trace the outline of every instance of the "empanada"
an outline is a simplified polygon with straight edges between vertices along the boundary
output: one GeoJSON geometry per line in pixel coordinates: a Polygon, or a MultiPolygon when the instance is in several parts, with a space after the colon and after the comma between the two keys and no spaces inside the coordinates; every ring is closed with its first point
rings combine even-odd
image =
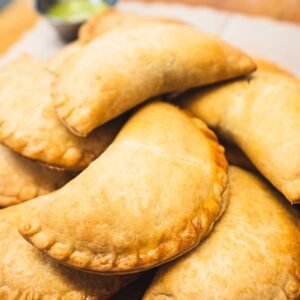
{"type": "Polygon", "coordinates": [[[59,188],[62,186],[72,178],[72,173],[67,172],[52,170],[35,162],[29,160],[19,156],[6,147],[0,144],[0,207],[5,207],[17,204],[34,198],[41,195],[46,194],[59,188]]]}
{"type": "Polygon", "coordinates": [[[25,241],[20,235],[17,230],[18,223],[30,220],[40,209],[42,209],[47,200],[48,195],[13,207],[0,210],[0,300],[19,300],[23,299],[30,300],[38,300],[55,299],[60,300],[64,299],[77,300],[96,300],[108,299],[109,297],[135,278],[133,276],[103,277],[72,270],[55,262],[37,250],[25,241]]]}
{"type": "Polygon", "coordinates": [[[250,159],[259,171],[293,203],[300,202],[300,154],[298,150],[300,146],[300,82],[292,77],[274,73],[258,71],[250,77],[194,92],[181,98],[181,103],[185,108],[190,110],[218,132],[222,138],[239,146],[250,159]]]}
{"type": "Polygon", "coordinates": [[[206,240],[199,245],[195,250],[178,260],[161,268],[145,296],[143,300],[163,300],[215,299],[221,300],[236,299],[261,299],[265,300],[286,299],[300,299],[300,216],[296,209],[289,206],[284,199],[261,179],[252,174],[232,166],[229,170],[229,205],[221,219],[206,240]]]}
{"type": "Polygon", "coordinates": [[[227,180],[227,163],[224,156],[224,149],[218,144],[215,136],[201,121],[191,118],[177,108],[166,103],[154,102],[140,109],[126,124],[110,147],[94,162],[76,178],[53,195],[52,200],[37,218],[24,223],[20,228],[21,234],[36,247],[62,263],[81,269],[106,274],[129,273],[144,270],[176,258],[197,245],[202,238],[208,234],[214,223],[224,210],[226,205],[225,195],[227,180]]]}
{"type": "Polygon", "coordinates": [[[117,133],[121,125],[117,122],[113,122],[98,129],[85,139],[74,135],[62,125],[56,115],[50,95],[51,83],[54,74],[48,70],[43,62],[28,56],[23,56],[0,70],[0,141],[8,146],[15,151],[28,158],[40,161],[48,165],[66,169],[74,169],[79,170],[84,168],[92,161],[102,153],[111,142],[117,133]]]}
{"type": "Polygon", "coordinates": [[[175,19],[166,18],[164,17],[144,16],[128,12],[121,11],[116,9],[110,9],[99,13],[91,18],[86,23],[82,25],[79,31],[79,41],[82,45],[88,43],[97,37],[105,33],[118,27],[131,27],[139,25],[142,23],[163,22],[166,23],[183,23],[182,21],[175,19]]]}
{"type": "Polygon", "coordinates": [[[77,135],[85,136],[92,130],[146,100],[154,96],[170,92],[181,91],[193,87],[207,84],[249,73],[255,69],[255,65],[249,57],[218,39],[203,33],[192,27],[186,25],[159,23],[154,23],[116,29],[105,34],[91,42],[78,53],[69,58],[57,71],[57,75],[54,81],[52,93],[54,102],[58,115],[66,126],[77,135]]]}

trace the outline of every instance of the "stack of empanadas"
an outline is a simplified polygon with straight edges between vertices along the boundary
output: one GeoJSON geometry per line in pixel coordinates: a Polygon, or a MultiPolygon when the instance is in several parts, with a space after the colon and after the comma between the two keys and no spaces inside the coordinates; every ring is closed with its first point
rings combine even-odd
{"type": "Polygon", "coordinates": [[[112,10],[94,17],[81,28],[79,39],[46,62],[25,55],[0,69],[0,204],[0,279],[0,299],[27,300],[177,299],[300,299],[300,218],[295,204],[300,202],[300,156],[297,152],[300,142],[296,132],[300,129],[300,82],[290,74],[268,62],[257,60],[259,69],[249,56],[213,36],[201,32],[189,25],[176,20],[144,17],[112,10]],[[269,182],[262,178],[259,171],[269,182]]]}

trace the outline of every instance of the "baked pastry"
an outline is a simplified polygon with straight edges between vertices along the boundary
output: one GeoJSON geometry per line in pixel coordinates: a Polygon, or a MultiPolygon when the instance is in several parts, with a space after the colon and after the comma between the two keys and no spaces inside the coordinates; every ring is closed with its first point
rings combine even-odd
{"type": "Polygon", "coordinates": [[[69,57],[80,50],[83,46],[91,41],[107,32],[115,29],[121,27],[130,27],[139,25],[143,23],[155,22],[178,23],[184,23],[181,21],[176,19],[172,19],[163,17],[154,17],[144,16],[128,12],[121,11],[112,7],[111,9],[102,11],[92,17],[85,23],[80,27],[78,40],[67,45],[62,48],[50,61],[49,67],[54,70],[57,68],[69,57]]]}
{"type": "Polygon", "coordinates": [[[178,257],[197,245],[202,238],[208,234],[214,223],[225,209],[226,203],[225,195],[227,179],[226,169],[227,165],[222,147],[218,144],[215,136],[201,121],[191,118],[172,105],[160,102],[154,102],[142,108],[129,120],[110,147],[82,173],[52,196],[52,200],[38,216],[20,226],[20,233],[37,248],[43,251],[53,258],[67,265],[80,269],[104,274],[131,273],[148,269],[178,257]]]}
{"type": "Polygon", "coordinates": [[[164,17],[156,17],[144,16],[128,12],[121,11],[117,9],[108,9],[110,10],[105,10],[97,14],[91,18],[84,24],[80,27],[79,34],[79,42],[82,44],[86,44],[88,43],[97,37],[111,30],[115,29],[119,27],[133,27],[145,23],[161,22],[168,23],[183,23],[182,21],[175,19],[168,18],[164,17]]]}
{"type": "Polygon", "coordinates": [[[28,56],[23,56],[2,68],[0,72],[0,141],[15,151],[24,156],[31,159],[40,161],[50,166],[66,169],[80,170],[84,168],[92,161],[101,154],[112,141],[117,133],[121,125],[119,122],[113,122],[98,129],[85,139],[74,135],[62,125],[56,115],[50,94],[51,84],[53,77],[53,73],[47,69],[47,66],[41,61],[28,56]]]}
{"type": "Polygon", "coordinates": [[[55,262],[37,250],[25,241],[18,233],[17,228],[19,222],[30,220],[43,206],[48,200],[48,195],[13,207],[0,210],[0,299],[13,300],[17,300],[26,299],[31,300],[54,299],[86,300],[93,299],[107,299],[135,278],[132,275],[128,276],[117,276],[103,277],[72,270],[55,262]]]}
{"type": "Polygon", "coordinates": [[[232,166],[229,170],[229,204],[226,211],[210,235],[192,252],[175,262],[162,267],[159,271],[152,284],[144,296],[144,300],[161,299],[221,299],[262,299],[266,300],[281,299],[300,299],[300,217],[298,211],[290,206],[282,197],[261,179],[252,174],[232,166]]]}
{"type": "Polygon", "coordinates": [[[0,207],[5,207],[13,205],[32,199],[36,197],[53,191],[61,187],[73,177],[71,173],[53,170],[48,169],[48,168],[37,163],[26,159],[19,156],[6,147],[0,144],[0,207]]]}
{"type": "Polygon", "coordinates": [[[299,108],[300,94],[300,82],[292,77],[272,72],[257,72],[250,77],[205,89],[201,91],[196,91],[181,98],[181,103],[185,108],[190,110],[218,132],[223,139],[239,146],[250,159],[259,171],[293,203],[300,202],[300,154],[297,150],[300,146],[300,112],[299,108]]]}
{"type": "Polygon", "coordinates": [[[62,121],[71,131],[80,136],[85,136],[92,130],[137,105],[154,96],[170,92],[181,91],[193,87],[207,84],[249,73],[255,70],[255,65],[249,57],[214,37],[203,33],[192,27],[185,25],[158,23],[153,22],[132,27],[127,27],[114,30],[105,34],[91,42],[78,53],[70,57],[57,71],[52,90],[53,99],[58,115],[62,121]]]}

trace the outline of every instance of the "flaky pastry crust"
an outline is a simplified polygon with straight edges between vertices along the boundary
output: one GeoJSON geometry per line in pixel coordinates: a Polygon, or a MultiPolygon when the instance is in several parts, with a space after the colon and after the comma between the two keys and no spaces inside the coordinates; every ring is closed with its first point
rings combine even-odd
{"type": "Polygon", "coordinates": [[[80,136],[85,136],[95,128],[103,124],[152,97],[166,93],[179,91],[247,74],[255,70],[255,65],[249,57],[218,39],[212,36],[205,34],[190,26],[179,24],[170,24],[159,22],[152,22],[113,30],[95,39],[58,68],[53,84],[52,95],[57,113],[62,121],[71,131],[80,136]]]}
{"type": "Polygon", "coordinates": [[[31,219],[40,209],[41,211],[48,200],[47,195],[10,208],[0,210],[0,299],[3,300],[67,300],[102,300],[107,299],[135,278],[135,276],[103,277],[76,271],[60,265],[37,250],[25,241],[19,234],[17,230],[18,223],[31,219]]]}
{"type": "Polygon", "coordinates": [[[71,179],[75,174],[70,172],[51,170],[45,166],[24,158],[16,154],[8,148],[0,144],[0,207],[5,207],[17,204],[51,192],[61,187],[71,179]]]}
{"type": "Polygon", "coordinates": [[[44,62],[28,56],[23,56],[15,61],[3,67],[0,71],[0,141],[18,153],[28,158],[40,161],[48,165],[64,169],[82,170],[92,161],[100,155],[112,141],[120,128],[121,124],[117,121],[108,124],[96,130],[85,139],[74,135],[66,128],[61,123],[57,117],[50,94],[53,75],[44,62]]]}
{"type": "Polygon", "coordinates": [[[70,183],[53,195],[51,203],[37,217],[19,227],[20,233],[37,248],[62,263],[80,269],[105,274],[124,274],[145,270],[173,259],[195,247],[210,231],[214,223],[223,212],[226,205],[227,165],[223,147],[219,145],[215,136],[200,120],[191,118],[172,105],[155,101],[140,109],[126,124],[111,146],[94,162],[70,183]]]}
{"type": "Polygon", "coordinates": [[[300,153],[296,150],[300,148],[300,112],[299,108],[300,98],[300,82],[295,78],[278,73],[258,71],[251,76],[247,78],[211,87],[201,91],[196,91],[184,96],[180,100],[181,105],[205,121],[209,126],[217,131],[223,139],[239,146],[257,168],[278,190],[282,192],[291,203],[296,203],[300,201],[300,153]]]}
{"type": "Polygon", "coordinates": [[[90,42],[94,39],[109,31],[113,30],[119,27],[133,27],[145,23],[155,23],[159,22],[168,23],[183,23],[182,21],[175,19],[168,18],[164,17],[156,17],[144,16],[128,12],[121,11],[117,9],[110,9],[99,13],[89,19],[86,23],[82,25],[79,31],[79,43],[84,45],[90,42]]]}
{"type": "Polygon", "coordinates": [[[168,265],[162,267],[145,295],[143,300],[159,300],[216,299],[225,300],[232,299],[251,300],[262,299],[266,300],[299,299],[300,295],[300,214],[286,202],[283,197],[259,177],[235,167],[230,167],[229,172],[229,202],[228,207],[221,219],[215,226],[211,234],[193,251],[180,259],[168,265]]]}

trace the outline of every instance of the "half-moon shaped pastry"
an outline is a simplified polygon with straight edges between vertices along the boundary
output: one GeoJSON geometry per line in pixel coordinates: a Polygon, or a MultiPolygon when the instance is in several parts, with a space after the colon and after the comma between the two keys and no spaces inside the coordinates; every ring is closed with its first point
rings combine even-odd
{"type": "Polygon", "coordinates": [[[23,299],[34,300],[51,299],[90,300],[107,299],[116,292],[135,278],[132,276],[114,276],[106,277],[80,272],[61,265],[55,262],[37,250],[25,241],[19,234],[17,228],[18,224],[29,220],[42,208],[47,201],[46,195],[42,197],[10,208],[0,210],[0,299],[13,300],[19,300],[23,299]]]}
{"type": "Polygon", "coordinates": [[[226,203],[225,195],[227,179],[226,169],[227,165],[224,155],[224,149],[218,144],[215,136],[201,121],[191,118],[177,108],[166,103],[154,102],[142,108],[129,120],[110,147],[94,162],[76,178],[53,195],[52,199],[38,217],[22,224],[19,232],[36,247],[62,263],[84,270],[106,274],[129,273],[145,270],[169,261],[181,255],[197,245],[202,238],[208,234],[214,223],[225,209],[226,203]]]}
{"type": "Polygon", "coordinates": [[[97,14],[91,18],[84,24],[80,27],[79,34],[79,42],[82,44],[86,44],[90,42],[97,37],[105,33],[118,27],[133,27],[141,24],[142,23],[164,22],[165,23],[183,23],[182,21],[174,19],[162,17],[156,17],[144,16],[128,12],[122,11],[115,9],[110,9],[101,12],[97,14]]]}
{"type": "Polygon", "coordinates": [[[300,82],[292,77],[275,73],[258,71],[250,77],[205,89],[201,91],[196,91],[181,98],[181,104],[217,131],[223,139],[238,145],[250,159],[259,171],[293,203],[300,202],[300,153],[297,149],[300,149],[300,82]]]}
{"type": "Polygon", "coordinates": [[[42,165],[19,156],[3,145],[0,145],[0,207],[5,207],[17,204],[51,192],[61,187],[72,178],[72,173],[67,172],[52,170],[42,165]]]}
{"type": "Polygon", "coordinates": [[[166,93],[180,91],[190,88],[207,84],[249,73],[255,70],[255,65],[249,57],[218,39],[209,35],[205,34],[190,26],[178,24],[154,23],[122,28],[111,31],[92,41],[78,53],[69,58],[57,71],[57,75],[54,81],[52,93],[54,102],[58,115],[66,126],[77,135],[85,136],[95,128],[120,115],[124,112],[152,97],[166,93]]]}
{"type": "Polygon", "coordinates": [[[143,299],[147,300],[204,299],[217,299],[221,300],[236,299],[262,299],[266,300],[281,299],[300,299],[300,216],[296,209],[291,207],[283,198],[260,178],[240,169],[233,167],[229,169],[229,203],[228,208],[209,236],[192,252],[178,260],[161,268],[143,299]]]}
{"type": "Polygon", "coordinates": [[[47,69],[43,62],[28,56],[22,56],[22,57],[0,69],[0,141],[15,151],[24,156],[31,159],[40,161],[50,166],[67,169],[79,170],[84,168],[92,161],[101,154],[112,141],[120,128],[119,122],[113,122],[98,129],[86,138],[81,138],[73,134],[60,123],[53,106],[50,94],[53,73],[47,69]]]}

